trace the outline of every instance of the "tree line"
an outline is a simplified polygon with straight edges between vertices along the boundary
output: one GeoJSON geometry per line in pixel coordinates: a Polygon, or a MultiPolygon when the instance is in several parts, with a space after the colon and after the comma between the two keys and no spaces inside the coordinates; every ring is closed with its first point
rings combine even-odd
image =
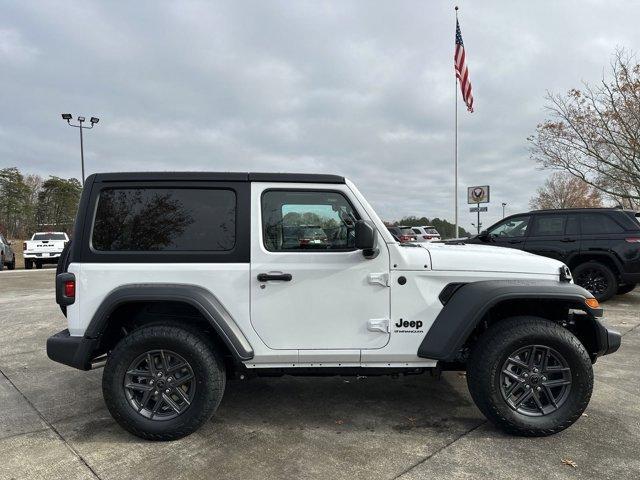
{"type": "Polygon", "coordinates": [[[76,178],[65,179],[54,176],[44,179],[40,175],[24,174],[16,167],[0,168],[0,230],[6,237],[16,239],[24,239],[29,237],[37,230],[63,231],[71,234],[82,189],[80,182],[76,178]]]}

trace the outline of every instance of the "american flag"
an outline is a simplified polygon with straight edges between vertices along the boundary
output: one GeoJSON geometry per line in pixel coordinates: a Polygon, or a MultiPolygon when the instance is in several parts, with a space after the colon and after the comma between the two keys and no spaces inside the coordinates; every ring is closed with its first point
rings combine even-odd
{"type": "Polygon", "coordinates": [[[462,37],[459,23],[456,18],[456,30],[455,45],[454,64],[457,77],[459,81],[463,99],[469,112],[473,112],[473,99],[471,82],[470,82],[468,69],[466,64],[465,51],[462,37]]]}

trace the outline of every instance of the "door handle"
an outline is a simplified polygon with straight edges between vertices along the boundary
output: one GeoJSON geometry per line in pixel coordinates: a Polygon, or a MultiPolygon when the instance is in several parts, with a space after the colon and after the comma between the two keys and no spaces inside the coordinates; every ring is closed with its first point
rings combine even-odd
{"type": "Polygon", "coordinates": [[[577,239],[570,238],[566,237],[568,238],[564,238],[560,241],[565,242],[575,242],[576,240],[577,239]]]}
{"type": "Polygon", "coordinates": [[[292,275],[287,273],[276,273],[272,274],[268,273],[261,273],[257,275],[257,279],[259,282],[276,281],[292,281],[292,275]]]}
{"type": "Polygon", "coordinates": [[[509,243],[512,244],[518,244],[523,242],[523,240],[510,240],[509,243]]]}

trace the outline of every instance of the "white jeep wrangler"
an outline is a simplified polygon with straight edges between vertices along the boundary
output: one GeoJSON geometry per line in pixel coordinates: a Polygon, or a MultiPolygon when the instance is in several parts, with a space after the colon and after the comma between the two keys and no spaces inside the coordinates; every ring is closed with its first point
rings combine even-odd
{"type": "Polygon", "coordinates": [[[590,292],[573,284],[567,267],[557,261],[514,250],[477,245],[431,243],[401,244],[395,241],[373,209],[349,180],[330,175],[247,173],[118,173],[92,175],[86,180],[72,240],[63,253],[56,278],[56,298],[68,320],[68,329],[48,338],[47,351],[50,359],[84,370],[104,364],[103,395],[113,417],[131,433],[152,440],[177,439],[194,431],[213,415],[224,393],[226,379],[265,375],[365,375],[418,373],[432,369],[467,371],[468,386],[475,403],[489,419],[507,431],[523,435],[548,435],[566,428],[578,419],[590,400],[593,380],[592,364],[598,356],[617,351],[622,337],[599,322],[602,311],[590,292]]]}

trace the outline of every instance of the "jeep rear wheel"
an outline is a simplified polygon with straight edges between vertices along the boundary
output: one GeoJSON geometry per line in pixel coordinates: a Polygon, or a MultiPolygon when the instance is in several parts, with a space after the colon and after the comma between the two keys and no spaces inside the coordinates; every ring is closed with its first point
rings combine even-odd
{"type": "Polygon", "coordinates": [[[470,392],[477,406],[489,420],[507,432],[525,436],[544,436],[556,433],[573,424],[581,415],[586,408],[591,396],[593,381],[592,365],[589,356],[580,341],[569,331],[556,323],[536,317],[515,317],[495,323],[483,334],[472,351],[467,375],[470,392]]]}
{"type": "Polygon", "coordinates": [[[119,342],[109,356],[104,370],[102,386],[105,402],[114,419],[124,428],[135,435],[150,440],[174,440],[185,436],[195,431],[212,416],[221,401],[225,386],[225,373],[223,364],[214,352],[212,345],[195,332],[180,327],[160,325],[153,325],[136,330],[119,342]]]}
{"type": "Polygon", "coordinates": [[[599,302],[603,302],[613,297],[617,291],[617,282],[614,274],[609,267],[601,263],[594,261],[589,261],[577,266],[572,273],[575,283],[589,291],[599,302]]]}

